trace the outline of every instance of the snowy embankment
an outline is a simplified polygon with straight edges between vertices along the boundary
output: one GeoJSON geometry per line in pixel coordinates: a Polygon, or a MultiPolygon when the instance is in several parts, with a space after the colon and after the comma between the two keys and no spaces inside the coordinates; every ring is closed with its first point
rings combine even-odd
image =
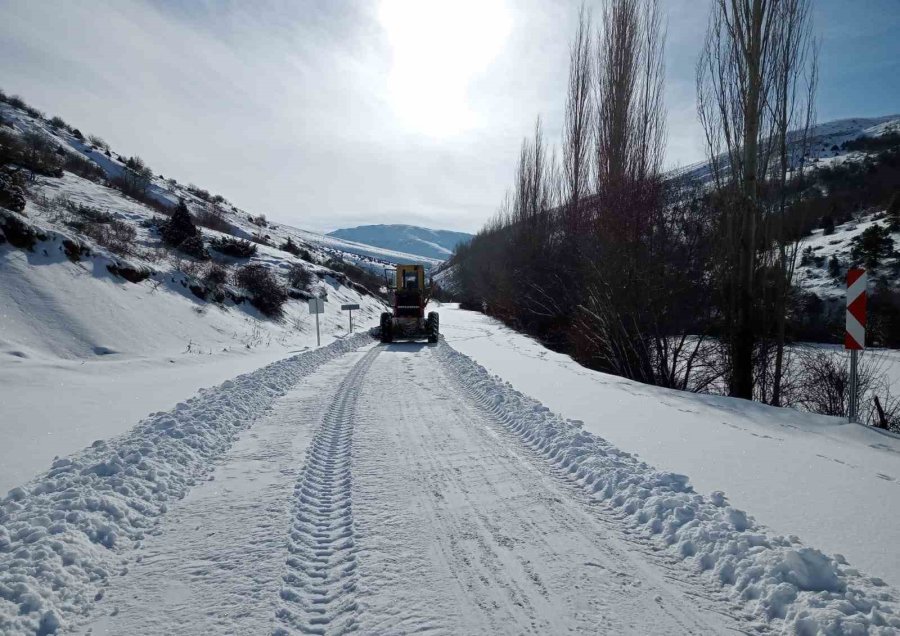
{"type": "Polygon", "coordinates": [[[467,356],[444,345],[438,351],[443,362],[453,368],[462,388],[517,436],[595,498],[606,503],[617,519],[633,530],[633,536],[650,550],[663,552],[702,578],[706,584],[723,589],[732,604],[760,629],[771,626],[800,634],[891,634],[900,628],[900,606],[897,592],[878,578],[862,575],[839,556],[831,557],[805,545],[795,536],[778,536],[729,503],[721,491],[706,497],[696,494],[685,475],[657,470],[584,429],[582,422],[560,418],[539,402],[519,392],[467,356]]]}
{"type": "Polygon", "coordinates": [[[372,340],[367,332],[336,341],[330,345],[277,362],[204,391],[167,412],[153,414],[127,434],[109,441],[98,441],[81,453],[55,461],[50,471],[14,490],[0,502],[0,633],[51,633],[59,629],[68,617],[83,616],[103,596],[112,576],[122,573],[121,556],[140,545],[146,534],[151,533],[171,501],[183,497],[190,487],[209,472],[213,461],[228,449],[240,431],[249,427],[275,400],[324,363],[372,340]]]}
{"type": "MultiPolygon", "coordinates": [[[[0,244],[0,434],[0,494],[45,470],[55,456],[65,456],[94,441],[123,433],[149,412],[167,409],[197,391],[316,345],[316,325],[304,299],[288,300],[282,321],[267,319],[248,303],[210,302],[190,291],[197,278],[188,275],[183,257],[162,249],[158,238],[146,225],[156,212],[113,189],[67,173],[59,179],[40,177],[21,219],[43,234],[31,251],[0,244]],[[130,255],[115,254],[59,221],[67,208],[58,200],[107,212],[136,230],[130,255]],[[120,264],[150,272],[147,279],[133,284],[108,270],[120,264]],[[66,241],[90,246],[91,251],[73,262],[65,253],[66,241]]],[[[298,263],[308,269],[312,281],[306,291],[326,298],[320,328],[323,345],[348,334],[347,314],[339,309],[344,302],[361,305],[353,320],[359,328],[375,324],[384,304],[319,263],[301,260],[284,251],[260,243],[256,256],[234,264],[259,263],[279,275],[298,263]]]]}
{"type": "Polygon", "coordinates": [[[725,398],[667,390],[592,371],[485,316],[446,305],[440,308],[442,332],[449,344],[561,416],[583,421],[585,430],[603,438],[660,469],[688,475],[699,492],[725,491],[732,503],[778,534],[796,534],[806,543],[832,554],[843,554],[851,565],[900,587],[900,525],[896,524],[900,501],[900,440],[896,436],[841,420],[725,398]]]}

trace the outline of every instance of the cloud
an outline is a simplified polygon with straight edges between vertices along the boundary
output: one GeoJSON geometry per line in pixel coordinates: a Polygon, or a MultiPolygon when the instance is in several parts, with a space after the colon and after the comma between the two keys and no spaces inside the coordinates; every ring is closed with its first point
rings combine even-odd
{"type": "MultiPolygon", "coordinates": [[[[118,152],[141,155],[155,171],[220,193],[247,210],[310,229],[325,230],[361,223],[404,222],[471,231],[478,229],[497,207],[512,179],[521,138],[531,132],[536,115],[542,115],[547,141],[557,142],[561,128],[569,44],[577,20],[578,4],[527,0],[437,2],[432,0],[384,0],[384,4],[309,0],[242,3],[111,0],[55,1],[3,0],[0,6],[0,76],[7,92],[19,93],[31,103],[109,141],[118,152]]],[[[693,71],[705,27],[709,0],[666,0],[662,5],[669,17],[666,94],[669,111],[667,165],[687,164],[703,157],[694,104],[693,71]]],[[[837,107],[824,110],[831,116],[850,115],[864,97],[844,96],[837,107]]],[[[882,40],[874,63],[883,64],[896,47],[882,40]]],[[[847,11],[828,0],[820,10],[827,16],[847,11]]],[[[879,84],[855,68],[855,86],[879,84]]],[[[829,41],[840,42],[841,27],[831,24],[829,41]]],[[[884,99],[897,98],[881,81],[884,99]]]]}

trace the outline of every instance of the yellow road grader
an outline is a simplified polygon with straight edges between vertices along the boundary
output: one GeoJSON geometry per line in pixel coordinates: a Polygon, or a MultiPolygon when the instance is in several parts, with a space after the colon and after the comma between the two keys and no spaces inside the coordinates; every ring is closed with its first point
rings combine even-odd
{"type": "Polygon", "coordinates": [[[437,343],[439,336],[439,317],[437,312],[430,312],[425,317],[425,308],[430,298],[430,287],[426,287],[424,266],[415,264],[396,265],[393,282],[389,286],[392,290],[393,311],[382,313],[380,322],[382,342],[388,343],[401,340],[408,341],[427,339],[429,343],[437,343]]]}

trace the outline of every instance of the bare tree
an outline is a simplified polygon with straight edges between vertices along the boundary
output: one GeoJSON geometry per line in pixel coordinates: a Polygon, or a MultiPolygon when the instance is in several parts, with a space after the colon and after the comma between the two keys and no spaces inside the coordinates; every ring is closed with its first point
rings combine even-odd
{"type": "MultiPolygon", "coordinates": [[[[758,328],[754,308],[754,294],[759,282],[761,243],[765,239],[763,190],[773,162],[783,149],[785,160],[775,170],[785,169],[785,179],[775,186],[783,193],[787,171],[787,130],[796,120],[797,105],[802,102],[797,79],[804,71],[807,61],[800,54],[809,49],[809,0],[714,0],[704,47],[697,68],[698,113],[705,133],[708,154],[719,201],[723,208],[722,228],[726,302],[730,332],[730,364],[729,391],[732,396],[752,399],[754,386],[753,367],[758,328]]],[[[787,266],[788,255],[786,250],[780,266],[787,266]]],[[[763,252],[773,246],[762,244],[763,252]]]]}
{"type": "Polygon", "coordinates": [[[594,112],[591,31],[591,19],[583,4],[579,16],[578,30],[570,48],[570,62],[564,125],[563,152],[563,193],[568,232],[576,232],[582,229],[580,202],[590,189],[591,169],[591,151],[592,125],[594,112]]]}
{"type": "Polygon", "coordinates": [[[580,357],[595,366],[646,382],[675,382],[671,360],[670,322],[659,311],[669,303],[659,277],[665,276],[664,268],[655,268],[650,255],[661,255],[659,238],[667,231],[660,171],[663,154],[664,132],[662,48],[665,37],[656,0],[610,0],[604,7],[596,49],[594,139],[595,195],[592,200],[594,228],[584,291],[578,309],[573,338],[580,343],[580,357]]]}
{"type": "Polygon", "coordinates": [[[658,174],[664,151],[665,130],[662,95],[664,68],[662,57],[665,35],[662,27],[657,0],[610,0],[604,7],[597,47],[596,92],[597,113],[595,136],[596,191],[602,201],[623,188],[630,189],[633,184],[658,174]]]}
{"type": "Polygon", "coordinates": [[[775,338],[775,357],[771,403],[780,407],[784,370],[785,335],[787,318],[787,305],[799,252],[800,234],[793,228],[787,227],[786,219],[789,202],[787,193],[789,176],[799,180],[803,178],[804,160],[810,148],[810,131],[815,122],[815,94],[817,86],[817,49],[811,35],[810,0],[785,0],[780,6],[780,33],[775,58],[775,83],[772,110],[776,139],[776,161],[771,178],[775,190],[774,209],[771,214],[774,238],[777,248],[776,270],[777,274],[775,312],[776,327],[775,338]]]}

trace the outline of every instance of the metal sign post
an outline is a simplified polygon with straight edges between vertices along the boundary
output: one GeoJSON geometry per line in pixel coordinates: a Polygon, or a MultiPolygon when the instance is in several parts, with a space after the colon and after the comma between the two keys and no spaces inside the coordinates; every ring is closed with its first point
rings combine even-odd
{"type": "Polygon", "coordinates": [[[316,318],[317,346],[321,346],[319,324],[319,320],[318,316],[320,313],[324,313],[324,300],[320,298],[313,298],[309,300],[309,313],[315,314],[316,318]]]}
{"type": "Polygon", "coordinates": [[[849,270],[847,275],[845,349],[850,350],[850,391],[848,408],[849,422],[854,423],[859,423],[858,355],[858,351],[865,349],[866,304],[867,300],[866,293],[867,277],[864,269],[854,268],[849,270]]]}
{"type": "Polygon", "coordinates": [[[343,304],[340,309],[344,311],[349,311],[349,332],[352,333],[353,331],[352,310],[359,310],[360,307],[359,304],[343,304]]]}

